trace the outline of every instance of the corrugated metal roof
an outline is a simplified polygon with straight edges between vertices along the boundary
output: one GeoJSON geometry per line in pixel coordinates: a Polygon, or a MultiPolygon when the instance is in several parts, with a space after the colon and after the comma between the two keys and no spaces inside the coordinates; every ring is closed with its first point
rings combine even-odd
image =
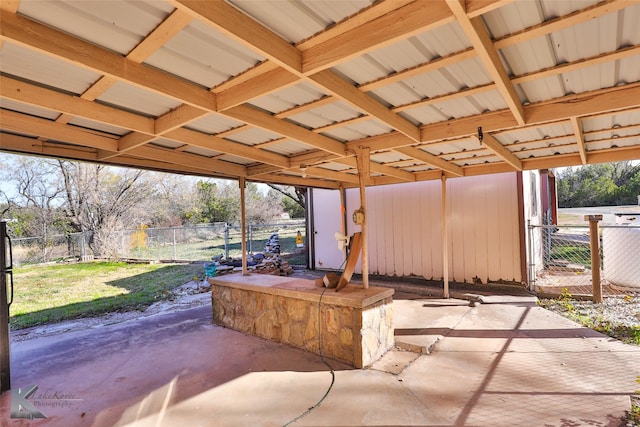
{"type": "Polygon", "coordinates": [[[123,109],[143,114],[144,115],[158,117],[180,106],[180,102],[154,92],[131,85],[119,82],[117,82],[106,91],[98,97],[98,101],[107,104],[116,106],[123,109]]]}
{"type": "Polygon", "coordinates": [[[98,79],[100,75],[81,67],[76,66],[42,53],[22,47],[10,42],[3,41],[0,51],[0,61],[2,73],[55,88],[60,91],[69,92],[80,95],[98,79]]]}
{"type": "MultiPolygon", "coordinates": [[[[45,145],[14,138],[14,133],[74,144],[64,148],[67,157],[82,139],[77,132],[85,132],[92,145],[78,148],[78,158],[87,158],[87,153],[123,164],[144,150],[132,151],[140,144],[160,147],[145,164],[190,173],[208,172],[199,166],[188,168],[190,159],[196,162],[225,154],[210,176],[244,175],[268,178],[273,166],[323,165],[334,172],[355,173],[338,160],[352,156],[354,147],[371,147],[373,166],[386,165],[394,169],[377,168],[376,176],[385,176],[384,183],[412,180],[404,173],[439,169],[450,175],[492,173],[543,167],[640,158],[640,4],[620,2],[538,0],[488,3],[463,3],[469,12],[441,3],[351,0],[175,2],[161,0],[104,2],[23,0],[4,4],[0,51],[1,79],[0,150],[57,155],[45,145]],[[182,127],[227,139],[230,153],[219,153],[202,147],[185,132],[172,132],[182,127]],[[409,145],[439,157],[435,167],[424,156],[410,157],[409,145]],[[100,145],[96,134],[113,139],[126,135],[125,143],[100,145]],[[493,137],[492,143],[480,145],[476,134],[478,126],[493,137]],[[38,133],[44,119],[58,122],[38,133]],[[98,154],[96,146],[116,150],[98,154]],[[269,168],[255,168],[268,158],[269,168]],[[173,151],[186,154],[170,157],[173,151]]],[[[316,185],[339,186],[341,174],[326,172],[326,177],[312,181],[316,185]]],[[[300,173],[282,172],[279,178],[304,186],[300,173]]],[[[416,179],[430,179],[438,174],[415,174],[416,179]]],[[[354,185],[352,176],[342,184],[354,185]]]]}
{"type": "Polygon", "coordinates": [[[185,144],[175,141],[162,138],[158,138],[156,139],[150,143],[150,145],[154,145],[165,148],[171,148],[173,149],[183,147],[185,144]]]}
{"type": "Polygon", "coordinates": [[[243,122],[220,115],[216,114],[209,114],[184,126],[184,127],[208,134],[215,134],[219,133],[243,126],[243,122]]]}
{"type": "Polygon", "coordinates": [[[153,66],[199,84],[205,87],[213,87],[242,72],[254,66],[265,59],[261,56],[217,32],[198,21],[193,21],[182,31],[172,38],[161,48],[148,58],[145,62],[153,66]]]}
{"type": "Polygon", "coordinates": [[[54,120],[61,115],[60,113],[51,110],[30,105],[8,99],[0,99],[0,106],[4,109],[12,111],[20,112],[32,116],[54,120]]]}
{"type": "Polygon", "coordinates": [[[111,1],[85,1],[81,2],[61,1],[21,0],[19,4],[19,13],[75,36],[124,55],[130,51],[152,31],[174,8],[166,2],[137,0],[116,3],[111,1]]]}
{"type": "Polygon", "coordinates": [[[220,155],[219,159],[230,163],[244,165],[250,165],[255,163],[255,162],[242,157],[236,156],[230,154],[226,154],[221,156],[220,155]]]}
{"type": "Polygon", "coordinates": [[[281,136],[273,132],[266,131],[262,129],[256,128],[249,128],[242,131],[225,137],[225,139],[242,143],[248,145],[254,145],[266,142],[277,139],[281,136]]]}
{"type": "Polygon", "coordinates": [[[112,135],[124,136],[130,132],[129,130],[121,127],[118,127],[107,124],[85,119],[75,117],[71,119],[68,123],[71,125],[102,132],[112,135]]]}
{"type": "Polygon", "coordinates": [[[313,149],[310,145],[301,143],[296,141],[286,140],[283,140],[271,143],[266,143],[259,146],[266,151],[287,156],[290,156],[298,154],[305,153],[313,149]]]}
{"type": "Polygon", "coordinates": [[[293,1],[279,1],[275,3],[251,0],[231,0],[230,3],[249,14],[256,20],[292,43],[296,43],[309,37],[316,33],[370,5],[373,1],[361,0],[349,0],[335,1],[315,0],[311,2],[293,1]],[[281,25],[283,21],[288,22],[286,26],[281,25]]]}
{"type": "MultiPolygon", "coordinates": [[[[188,153],[202,156],[208,158],[210,158],[216,156],[221,156],[224,154],[222,153],[214,150],[210,150],[205,148],[199,147],[189,147],[182,150],[184,153],[188,153]]],[[[203,161],[205,160],[207,159],[203,159],[203,161]]]]}

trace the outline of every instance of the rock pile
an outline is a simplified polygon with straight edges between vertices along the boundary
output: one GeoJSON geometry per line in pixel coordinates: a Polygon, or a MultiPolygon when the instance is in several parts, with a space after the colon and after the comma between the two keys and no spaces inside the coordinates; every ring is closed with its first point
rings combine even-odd
{"type": "MultiPolygon", "coordinates": [[[[285,276],[291,275],[294,271],[287,261],[281,258],[280,253],[279,233],[273,233],[266,242],[263,253],[257,253],[247,258],[247,270],[261,274],[267,274],[285,276]]],[[[216,267],[213,275],[218,276],[230,273],[237,272],[242,270],[242,258],[233,258],[223,259],[220,255],[213,258],[216,267]]],[[[209,266],[213,263],[206,263],[205,266],[209,266]]],[[[208,270],[211,271],[211,266],[208,270]]],[[[207,273],[208,276],[213,277],[207,273]]]]}
{"type": "Polygon", "coordinates": [[[279,237],[278,233],[273,233],[269,238],[266,243],[265,246],[263,253],[268,254],[280,254],[280,246],[279,237]]]}

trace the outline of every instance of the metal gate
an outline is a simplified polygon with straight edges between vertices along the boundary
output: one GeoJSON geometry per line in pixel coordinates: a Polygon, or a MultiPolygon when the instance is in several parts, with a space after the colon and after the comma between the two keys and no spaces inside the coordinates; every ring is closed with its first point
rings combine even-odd
{"type": "MultiPolygon", "coordinates": [[[[541,293],[558,294],[566,292],[576,295],[593,295],[592,243],[590,227],[586,225],[528,225],[529,248],[528,253],[528,268],[531,289],[541,293]]],[[[640,292],[640,225],[603,225],[599,227],[596,241],[600,266],[600,284],[605,294],[615,294],[640,292]]]]}

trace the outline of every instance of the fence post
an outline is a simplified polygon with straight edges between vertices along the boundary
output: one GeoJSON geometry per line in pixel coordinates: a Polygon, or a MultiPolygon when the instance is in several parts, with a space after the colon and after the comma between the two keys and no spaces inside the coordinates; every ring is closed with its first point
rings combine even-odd
{"type": "Polygon", "coordinates": [[[224,236],[225,244],[224,242],[225,248],[225,258],[228,259],[229,257],[229,227],[228,223],[225,223],[224,236]]]}
{"type": "Polygon", "coordinates": [[[591,261],[592,278],[593,298],[593,303],[601,303],[603,302],[601,278],[600,273],[600,255],[599,222],[603,219],[603,215],[585,215],[583,220],[589,221],[590,229],[590,239],[591,261]]]}
{"type": "Polygon", "coordinates": [[[528,260],[528,284],[530,290],[535,290],[536,280],[536,268],[535,261],[536,257],[534,251],[535,246],[534,241],[534,227],[531,223],[531,219],[528,219],[527,223],[529,243],[528,260]]]}
{"type": "Polygon", "coordinates": [[[85,231],[83,231],[81,237],[81,246],[80,250],[81,254],[81,261],[86,261],[86,251],[85,247],[86,243],[86,238],[85,231]]]}
{"type": "Polygon", "coordinates": [[[249,224],[248,229],[249,227],[249,236],[248,241],[249,239],[248,246],[249,250],[248,248],[250,254],[253,254],[252,246],[253,238],[253,228],[252,224],[249,224]]]}
{"type": "Polygon", "coordinates": [[[177,228],[173,227],[173,259],[174,261],[177,260],[177,256],[176,237],[176,229],[177,228]]]}

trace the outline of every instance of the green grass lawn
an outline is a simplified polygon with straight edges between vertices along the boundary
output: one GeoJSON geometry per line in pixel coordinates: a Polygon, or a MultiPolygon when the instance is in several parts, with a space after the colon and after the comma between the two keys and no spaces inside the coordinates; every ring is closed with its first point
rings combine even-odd
{"type": "Polygon", "coordinates": [[[10,308],[11,328],[17,329],[81,317],[89,317],[111,312],[133,310],[142,310],[157,301],[171,297],[171,290],[196,278],[202,279],[204,275],[203,264],[129,264],[122,262],[93,262],[85,263],[14,267],[14,299],[10,308]]]}

